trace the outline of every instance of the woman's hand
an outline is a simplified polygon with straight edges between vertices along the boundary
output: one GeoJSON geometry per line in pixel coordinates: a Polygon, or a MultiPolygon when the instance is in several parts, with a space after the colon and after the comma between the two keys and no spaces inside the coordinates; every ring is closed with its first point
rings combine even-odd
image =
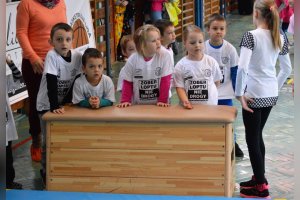
{"type": "Polygon", "coordinates": [[[167,103],[157,102],[157,104],[156,105],[160,107],[169,107],[171,105],[167,103]]]}
{"type": "Polygon", "coordinates": [[[128,107],[132,105],[131,104],[130,102],[125,102],[118,104],[117,107],[122,108],[128,107]]]}
{"type": "Polygon", "coordinates": [[[32,67],[35,74],[38,73],[38,74],[42,74],[44,69],[44,61],[40,58],[37,60],[33,63],[32,62],[32,67]]]}
{"type": "Polygon", "coordinates": [[[243,95],[243,96],[236,97],[240,102],[242,106],[243,109],[249,112],[253,113],[254,111],[250,108],[248,106],[248,102],[253,103],[254,101],[250,98],[247,97],[243,95]]]}

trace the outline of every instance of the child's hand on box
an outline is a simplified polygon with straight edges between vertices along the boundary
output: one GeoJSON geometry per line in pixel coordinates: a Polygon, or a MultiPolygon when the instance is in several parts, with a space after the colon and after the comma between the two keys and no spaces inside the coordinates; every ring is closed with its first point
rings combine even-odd
{"type": "Polygon", "coordinates": [[[89,102],[92,108],[96,109],[99,108],[100,103],[100,99],[96,96],[92,96],[89,98],[89,102]]]}

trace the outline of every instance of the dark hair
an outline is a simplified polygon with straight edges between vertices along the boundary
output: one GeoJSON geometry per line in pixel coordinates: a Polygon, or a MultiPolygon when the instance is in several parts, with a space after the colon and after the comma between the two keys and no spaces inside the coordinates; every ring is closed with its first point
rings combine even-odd
{"type": "Polygon", "coordinates": [[[160,32],[160,33],[163,37],[164,32],[166,29],[167,28],[171,26],[175,26],[174,25],[170,20],[164,19],[158,19],[160,20],[156,20],[156,23],[155,21],[154,26],[158,28],[160,32]]]}
{"type": "Polygon", "coordinates": [[[208,17],[208,20],[206,24],[205,25],[206,28],[210,28],[212,22],[215,21],[219,21],[226,22],[225,18],[221,15],[216,13],[212,14],[208,17]]]}
{"type": "Polygon", "coordinates": [[[82,64],[85,66],[88,59],[89,58],[98,58],[102,59],[103,57],[101,53],[98,49],[94,48],[87,48],[84,53],[82,57],[82,64]]]}
{"type": "Polygon", "coordinates": [[[65,30],[67,32],[72,32],[73,34],[73,30],[71,26],[65,23],[58,23],[54,25],[51,30],[50,34],[50,38],[53,39],[53,37],[56,31],[61,30],[65,30]]]}

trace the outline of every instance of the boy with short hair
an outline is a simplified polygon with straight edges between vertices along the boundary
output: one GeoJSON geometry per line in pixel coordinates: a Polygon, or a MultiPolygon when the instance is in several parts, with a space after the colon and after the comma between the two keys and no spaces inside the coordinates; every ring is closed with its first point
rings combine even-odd
{"type": "Polygon", "coordinates": [[[154,25],[158,28],[161,34],[161,46],[162,48],[167,50],[171,56],[173,61],[173,66],[174,64],[174,52],[173,52],[171,44],[175,42],[176,36],[175,32],[175,28],[172,22],[168,20],[164,19],[159,19],[161,20],[157,20],[154,25]]]}
{"type": "Polygon", "coordinates": [[[45,61],[45,66],[37,98],[37,109],[39,113],[40,121],[41,125],[42,141],[42,164],[41,175],[45,184],[46,166],[46,125],[42,118],[43,114],[50,110],[52,112],[58,114],[64,113],[64,109],[62,106],[63,104],[71,102],[70,93],[72,90],[71,88],[76,76],[80,73],[81,59],[81,54],[73,49],[72,51],[73,32],[72,27],[65,23],[59,23],[53,26],[50,34],[50,38],[49,42],[54,48],[48,52],[45,61]]]}
{"type": "MultiPolygon", "coordinates": [[[[174,24],[169,20],[165,19],[159,19],[161,20],[157,20],[154,25],[159,29],[161,36],[161,48],[167,51],[171,57],[172,59],[172,63],[173,67],[175,65],[174,60],[174,53],[172,47],[172,45],[175,41],[176,37],[174,24]]],[[[169,102],[171,102],[173,82],[173,74],[172,76],[171,85],[169,93],[169,102]]]]}
{"type": "MultiPolygon", "coordinates": [[[[205,49],[206,53],[214,58],[218,63],[223,77],[221,81],[221,85],[218,88],[218,105],[224,105],[233,106],[233,102],[232,99],[236,97],[234,93],[235,89],[236,78],[238,66],[238,55],[236,50],[234,46],[224,39],[226,32],[226,22],[225,18],[221,15],[217,14],[212,14],[209,18],[206,26],[209,38],[205,43],[205,49]]],[[[238,144],[235,141],[235,153],[236,157],[243,157],[244,155],[238,144]]]]}
{"type": "Polygon", "coordinates": [[[82,67],[84,74],[80,77],[76,79],[74,84],[73,91],[73,96],[72,103],[84,107],[96,109],[101,107],[112,106],[115,101],[114,86],[113,82],[110,77],[103,74],[104,67],[103,64],[103,58],[101,54],[97,49],[93,48],[89,48],[85,50],[85,51],[82,57],[82,63],[83,67],[82,67]]]}

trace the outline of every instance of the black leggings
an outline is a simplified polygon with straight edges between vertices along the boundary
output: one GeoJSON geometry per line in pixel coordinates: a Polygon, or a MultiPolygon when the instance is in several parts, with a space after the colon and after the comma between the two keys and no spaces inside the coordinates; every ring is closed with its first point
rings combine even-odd
{"type": "Polygon", "coordinates": [[[243,120],[245,128],[247,146],[248,146],[249,155],[254,175],[256,179],[257,183],[261,184],[265,182],[265,147],[263,139],[262,132],[269,115],[271,111],[272,107],[266,107],[262,108],[251,108],[254,112],[255,113],[251,113],[243,109],[242,113],[243,115],[243,120]]]}

